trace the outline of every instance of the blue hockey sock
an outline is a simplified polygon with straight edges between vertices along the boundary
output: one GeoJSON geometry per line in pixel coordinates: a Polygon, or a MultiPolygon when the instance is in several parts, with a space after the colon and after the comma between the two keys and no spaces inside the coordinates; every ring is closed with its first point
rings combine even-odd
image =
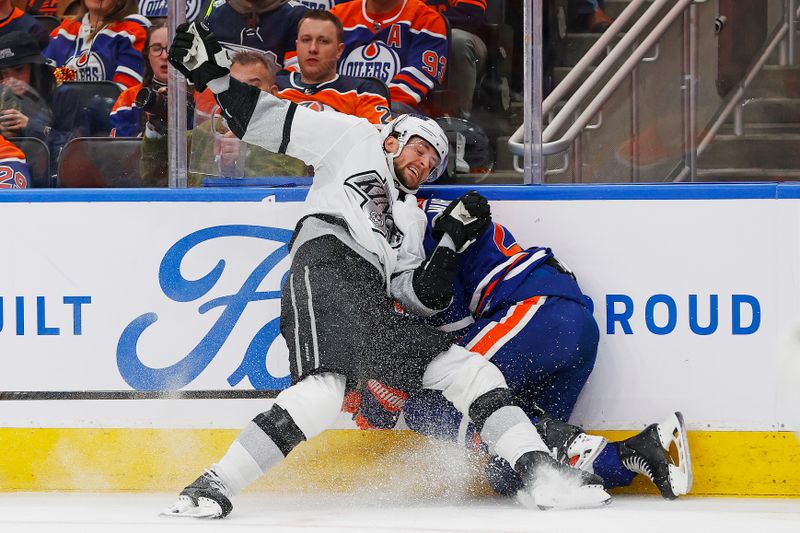
{"type": "Polygon", "coordinates": [[[626,486],[630,485],[636,474],[623,466],[619,454],[618,443],[609,443],[595,460],[593,464],[594,472],[603,478],[605,488],[610,488],[626,486]]]}

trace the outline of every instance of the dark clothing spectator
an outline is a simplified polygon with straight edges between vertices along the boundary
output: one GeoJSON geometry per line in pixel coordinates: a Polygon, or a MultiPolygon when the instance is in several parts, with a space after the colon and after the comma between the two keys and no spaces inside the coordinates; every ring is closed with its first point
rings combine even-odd
{"type": "MultiPolygon", "coordinates": [[[[47,33],[39,24],[34,17],[13,6],[9,0],[0,0],[0,36],[17,31],[25,32],[31,34],[35,39],[41,51],[48,45],[49,38],[47,33]]],[[[2,54],[2,50],[0,50],[0,55],[2,54]]]]}
{"type": "Polygon", "coordinates": [[[51,67],[46,64],[33,36],[24,32],[14,32],[0,37],[0,77],[3,89],[17,97],[19,104],[15,109],[6,109],[0,112],[0,132],[7,137],[21,136],[38,138],[47,144],[51,155],[51,170],[55,171],[55,163],[62,147],[72,137],[81,133],[81,107],[79,97],[76,92],[63,85],[57,87],[51,67]]]}
{"type": "Polygon", "coordinates": [[[223,46],[238,51],[244,49],[259,50],[266,53],[277,65],[294,70],[297,64],[296,41],[297,37],[297,25],[307,8],[298,4],[290,3],[285,0],[259,0],[252,2],[244,0],[232,0],[214,9],[208,19],[209,27],[223,46]]]}
{"type": "Polygon", "coordinates": [[[41,15],[50,16],[58,18],[58,0],[28,0],[26,8],[26,12],[32,15],[41,15]]]}

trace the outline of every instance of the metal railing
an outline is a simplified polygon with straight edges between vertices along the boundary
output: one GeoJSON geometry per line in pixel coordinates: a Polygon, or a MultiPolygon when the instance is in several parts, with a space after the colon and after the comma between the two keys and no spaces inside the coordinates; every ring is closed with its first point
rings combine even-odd
{"type": "MultiPolygon", "coordinates": [[[[796,22],[800,13],[796,0],[784,0],[782,24],[774,31],[736,89],[727,96],[709,125],[698,138],[697,116],[698,50],[697,19],[696,6],[708,0],[654,0],[609,52],[608,47],[647,0],[633,0],[542,104],[542,115],[547,116],[587,72],[600,55],[607,52],[606,56],[567,100],[542,133],[542,153],[547,156],[566,152],[572,145],[575,162],[575,172],[580,174],[580,133],[597,125],[590,125],[590,121],[601,112],[602,106],[630,75],[635,78],[640,63],[655,60],[645,56],[649,50],[654,49],[672,24],[682,15],[684,24],[683,73],[684,159],[675,172],[675,181],[694,180],[697,174],[697,159],[709,145],[723,123],[734,111],[734,131],[739,136],[742,132],[742,100],[747,89],[779,45],[782,65],[796,64],[795,50],[796,22]],[[674,4],[652,29],[647,29],[670,3],[674,4]],[[571,121],[570,125],[560,137],[555,137],[571,121]],[[589,104],[584,103],[595,93],[589,104]],[[610,74],[608,81],[602,82],[610,74]]],[[[517,160],[524,150],[523,135],[525,128],[523,123],[509,139],[509,149],[514,155],[515,171],[522,172],[517,160]]],[[[635,87],[631,100],[632,136],[637,135],[638,97],[635,87]]],[[[638,152],[633,142],[632,158],[632,181],[638,181],[638,152]]],[[[566,172],[568,162],[563,167],[546,173],[566,172]]]]}

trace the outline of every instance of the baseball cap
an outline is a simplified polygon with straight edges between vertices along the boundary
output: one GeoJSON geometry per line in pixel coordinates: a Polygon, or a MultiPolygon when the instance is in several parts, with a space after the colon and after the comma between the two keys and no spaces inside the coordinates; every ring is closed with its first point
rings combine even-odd
{"type": "Polygon", "coordinates": [[[0,68],[6,68],[28,63],[35,64],[43,64],[47,61],[41,54],[39,45],[36,40],[31,34],[21,31],[14,31],[0,36],[0,68]]]}

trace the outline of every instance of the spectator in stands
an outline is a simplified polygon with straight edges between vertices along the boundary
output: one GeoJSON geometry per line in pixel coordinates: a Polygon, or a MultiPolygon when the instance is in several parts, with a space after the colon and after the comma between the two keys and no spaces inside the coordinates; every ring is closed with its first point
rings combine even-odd
{"type": "Polygon", "coordinates": [[[146,60],[142,82],[122,92],[113,106],[110,118],[112,127],[111,136],[127,137],[140,136],[144,128],[146,121],[140,108],[135,105],[137,95],[143,87],[156,91],[166,86],[168,74],[168,49],[169,45],[168,32],[165,22],[161,20],[154,23],[148,30],[147,36],[144,47],[146,60]]]}
{"type": "Polygon", "coordinates": [[[27,0],[26,12],[32,15],[41,15],[50,16],[58,18],[58,0],[27,0]]]}
{"type": "MultiPolygon", "coordinates": [[[[138,0],[139,14],[147,18],[152,22],[156,22],[160,19],[166,19],[167,15],[167,0],[138,0]]],[[[191,21],[197,18],[201,11],[202,6],[208,4],[209,0],[186,0],[186,21],[191,21]]]]}
{"type": "Polygon", "coordinates": [[[447,62],[448,47],[446,23],[436,11],[419,0],[352,0],[332,7],[331,11],[341,20],[344,27],[344,39],[345,49],[340,61],[339,73],[352,76],[375,76],[388,85],[390,91],[392,110],[398,113],[419,112],[423,101],[429,92],[442,82],[447,62]]]}
{"type": "Polygon", "coordinates": [[[7,189],[24,189],[30,187],[31,181],[31,174],[24,153],[0,134],[0,190],[7,189]]]}
{"type": "Polygon", "coordinates": [[[147,19],[137,14],[138,8],[135,0],[81,0],[81,8],[77,20],[66,19],[52,32],[50,43],[43,54],[53,61],[58,67],[65,66],[75,71],[77,81],[90,81],[111,80],[115,82],[124,90],[142,82],[143,62],[142,52],[146,38],[146,30],[150,24],[147,19]]]}
{"type": "Polygon", "coordinates": [[[13,32],[0,37],[0,80],[2,86],[19,97],[20,104],[17,109],[7,109],[0,112],[0,132],[7,137],[23,136],[39,138],[47,144],[51,155],[51,169],[55,169],[55,163],[62,147],[71,137],[81,133],[81,118],[79,97],[74,91],[63,85],[57,86],[52,69],[46,62],[33,36],[25,32],[13,32]]]}
{"type": "Polygon", "coordinates": [[[20,9],[12,4],[11,0],[0,0],[0,36],[17,31],[21,31],[29,33],[34,36],[38,44],[40,50],[44,49],[48,43],[48,36],[45,30],[43,30],[34,17],[20,9]]]}
{"type": "Polygon", "coordinates": [[[363,117],[375,124],[386,124],[391,118],[389,103],[385,95],[387,90],[385,85],[376,79],[347,76],[336,74],[337,63],[344,49],[342,24],[337,17],[328,11],[309,10],[301,19],[298,25],[297,52],[301,72],[281,71],[275,80],[279,90],[277,96],[320,111],[331,108],[342,113],[363,117]]]}
{"type": "Polygon", "coordinates": [[[284,0],[231,0],[214,8],[207,20],[210,28],[222,45],[236,51],[249,48],[266,52],[277,64],[287,68],[294,68],[297,64],[295,45],[297,34],[297,23],[306,11],[306,7],[284,0]]]}
{"type": "MultiPolygon", "coordinates": [[[[302,161],[282,154],[276,154],[255,146],[244,143],[222,125],[218,109],[210,111],[212,119],[200,124],[191,132],[189,153],[191,161],[189,185],[200,185],[200,174],[230,177],[281,176],[304,176],[310,174],[302,161]]],[[[231,76],[240,81],[257,87],[263,91],[276,95],[275,74],[277,67],[267,55],[253,51],[241,51],[232,58],[231,76]]],[[[149,128],[145,132],[142,147],[141,173],[144,183],[149,186],[164,187],[167,183],[166,135],[149,128]]]]}
{"type": "Polygon", "coordinates": [[[427,4],[441,13],[450,23],[451,30],[449,46],[448,82],[456,101],[450,103],[449,108],[460,118],[469,118],[472,108],[474,94],[477,82],[484,73],[487,54],[487,47],[479,35],[486,22],[487,0],[426,0],[427,4]]]}
{"type": "Polygon", "coordinates": [[[610,26],[613,21],[603,10],[604,4],[603,0],[570,0],[568,4],[568,14],[569,20],[568,27],[570,31],[593,33],[602,33],[610,26]]]}

